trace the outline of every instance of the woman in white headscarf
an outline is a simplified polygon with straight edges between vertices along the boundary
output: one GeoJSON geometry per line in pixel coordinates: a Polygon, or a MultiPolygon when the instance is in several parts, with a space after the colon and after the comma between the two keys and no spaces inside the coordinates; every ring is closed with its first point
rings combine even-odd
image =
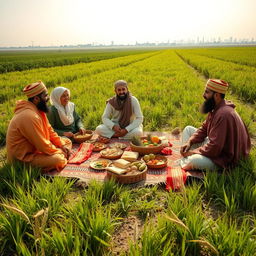
{"type": "Polygon", "coordinates": [[[64,87],[56,87],[52,92],[50,96],[50,101],[51,105],[50,110],[47,116],[53,128],[58,134],[60,136],[64,136],[72,138],[76,132],[80,132],[81,134],[85,134],[85,130],[80,117],[75,110],[75,104],[69,101],[70,99],[70,90],[64,87]]]}

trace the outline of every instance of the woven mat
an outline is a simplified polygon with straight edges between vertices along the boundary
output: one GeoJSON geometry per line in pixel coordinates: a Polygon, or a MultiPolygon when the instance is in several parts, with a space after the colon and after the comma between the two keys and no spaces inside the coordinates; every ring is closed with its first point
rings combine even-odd
{"type": "MultiPolygon", "coordinates": [[[[168,162],[167,167],[159,169],[150,169],[149,167],[147,174],[146,179],[133,185],[138,186],[149,185],[164,184],[166,183],[166,179],[169,169],[179,166],[179,161],[181,157],[180,152],[179,154],[181,144],[179,136],[174,136],[169,133],[165,132],[159,133],[161,132],[150,132],[150,134],[161,136],[165,136],[172,144],[172,155],[166,155],[168,162]]],[[[103,182],[107,179],[107,171],[101,171],[90,168],[90,162],[100,158],[100,154],[97,152],[93,152],[91,157],[87,160],[81,164],[69,164],[60,172],[54,171],[46,174],[52,176],[60,176],[64,177],[77,178],[81,181],[87,184],[93,179],[103,182]]],[[[125,151],[130,150],[129,141],[122,140],[116,139],[111,139],[110,143],[117,142],[121,142],[127,144],[125,151]]],[[[74,144],[72,149],[72,153],[76,152],[79,146],[78,144],[74,144]]],[[[197,173],[193,174],[188,172],[188,176],[196,176],[201,175],[197,173]]],[[[147,134],[145,131],[144,135],[146,136],[147,134]]],[[[94,139],[97,137],[93,137],[94,139]]]]}

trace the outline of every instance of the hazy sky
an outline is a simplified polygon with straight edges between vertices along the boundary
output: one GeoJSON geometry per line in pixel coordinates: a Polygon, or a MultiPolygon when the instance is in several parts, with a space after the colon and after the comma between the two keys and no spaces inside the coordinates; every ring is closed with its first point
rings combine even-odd
{"type": "Polygon", "coordinates": [[[149,41],[150,42],[171,41],[185,39],[192,39],[197,40],[197,37],[206,39],[219,38],[252,38],[256,39],[256,0],[134,0],[12,0],[0,0],[0,46],[27,46],[32,44],[44,46],[70,44],[80,44],[97,43],[110,44],[112,40],[116,44],[133,44],[137,41],[141,43],[149,41]]]}

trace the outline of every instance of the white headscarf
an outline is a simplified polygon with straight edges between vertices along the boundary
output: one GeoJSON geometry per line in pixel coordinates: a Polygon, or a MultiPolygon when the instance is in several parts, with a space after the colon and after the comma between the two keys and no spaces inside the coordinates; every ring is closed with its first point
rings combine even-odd
{"type": "Polygon", "coordinates": [[[74,118],[73,114],[74,110],[74,103],[69,101],[65,107],[61,104],[60,98],[65,91],[67,91],[70,98],[70,90],[64,87],[55,87],[50,96],[50,102],[58,111],[59,116],[62,122],[66,127],[74,122],[74,118]]]}

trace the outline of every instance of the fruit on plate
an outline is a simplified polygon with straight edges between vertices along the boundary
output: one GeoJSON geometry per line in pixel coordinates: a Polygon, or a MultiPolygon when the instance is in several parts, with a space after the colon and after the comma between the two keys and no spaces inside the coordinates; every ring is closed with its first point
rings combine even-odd
{"type": "Polygon", "coordinates": [[[141,138],[137,136],[132,137],[131,141],[134,145],[139,146],[150,147],[159,146],[160,142],[160,140],[158,136],[151,136],[149,133],[148,136],[143,138],[141,138]]]}
{"type": "MultiPolygon", "coordinates": [[[[144,171],[147,167],[145,163],[141,161],[135,161],[137,162],[129,163],[125,168],[121,168],[119,164],[119,166],[114,165],[118,162],[115,162],[111,164],[107,167],[106,166],[106,170],[112,172],[116,174],[123,175],[135,175],[140,173],[144,171]]],[[[122,159],[122,161],[126,161],[124,160],[122,159]]]]}
{"type": "Polygon", "coordinates": [[[148,154],[150,155],[145,155],[143,158],[143,159],[146,163],[148,165],[162,165],[166,164],[166,158],[163,156],[157,156],[153,154],[148,154]]]}
{"type": "Polygon", "coordinates": [[[144,161],[148,162],[149,161],[155,158],[155,155],[151,153],[152,154],[146,155],[143,157],[144,161]]]}
{"type": "Polygon", "coordinates": [[[127,172],[133,171],[134,172],[138,171],[141,172],[145,170],[146,166],[146,164],[140,161],[138,161],[131,163],[131,165],[127,168],[127,172]]]}
{"type": "Polygon", "coordinates": [[[160,140],[158,136],[154,135],[151,136],[151,141],[154,143],[158,143],[160,140]]]}

